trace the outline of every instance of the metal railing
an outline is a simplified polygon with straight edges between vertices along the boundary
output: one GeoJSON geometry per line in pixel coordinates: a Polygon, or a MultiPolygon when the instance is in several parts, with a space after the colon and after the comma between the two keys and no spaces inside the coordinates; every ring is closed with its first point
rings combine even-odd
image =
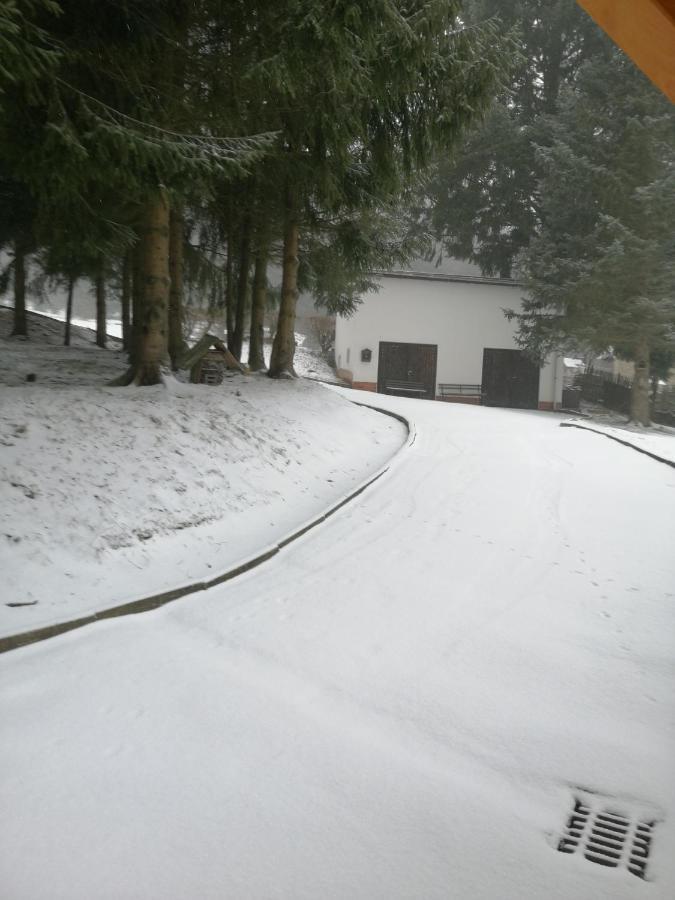
{"type": "MultiPolygon", "coordinates": [[[[601,405],[608,409],[629,415],[630,411],[632,380],[621,376],[613,376],[608,373],[599,373],[592,370],[576,374],[573,386],[566,392],[572,400],[572,392],[577,392],[581,400],[601,405]]],[[[651,417],[654,422],[675,427],[675,385],[659,385],[657,392],[651,393],[651,417]]]]}

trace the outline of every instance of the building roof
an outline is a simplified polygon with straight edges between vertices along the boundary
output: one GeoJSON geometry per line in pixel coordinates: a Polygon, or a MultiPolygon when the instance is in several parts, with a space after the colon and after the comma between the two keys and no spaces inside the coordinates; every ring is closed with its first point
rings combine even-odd
{"type": "Polygon", "coordinates": [[[479,266],[474,263],[452,257],[442,252],[441,245],[437,243],[431,258],[419,257],[414,259],[408,266],[386,270],[378,270],[371,273],[380,277],[408,278],[413,279],[513,286],[521,286],[522,282],[517,279],[484,276],[479,266]]]}
{"type": "Polygon", "coordinates": [[[398,271],[374,271],[372,274],[377,277],[381,277],[442,282],[456,282],[478,284],[489,284],[516,287],[523,287],[523,282],[512,279],[498,278],[488,277],[480,275],[470,275],[422,272],[411,270],[400,270],[398,271]]]}

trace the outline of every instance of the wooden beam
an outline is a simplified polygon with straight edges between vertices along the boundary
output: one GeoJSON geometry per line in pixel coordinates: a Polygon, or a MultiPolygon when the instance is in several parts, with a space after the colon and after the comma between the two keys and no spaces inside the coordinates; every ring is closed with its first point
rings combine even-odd
{"type": "Polygon", "coordinates": [[[635,63],[671,100],[675,103],[675,0],[576,0],[579,4],[612,39],[635,63]]]}

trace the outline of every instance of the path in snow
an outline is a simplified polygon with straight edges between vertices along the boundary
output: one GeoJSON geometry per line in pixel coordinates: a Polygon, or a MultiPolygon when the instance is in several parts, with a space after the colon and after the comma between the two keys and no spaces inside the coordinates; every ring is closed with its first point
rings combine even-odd
{"type": "Polygon", "coordinates": [[[621,900],[640,896],[668,900],[675,895],[675,722],[673,692],[675,577],[672,548],[675,471],[599,436],[560,427],[555,416],[375,397],[373,401],[414,418],[416,443],[360,498],[257,570],[192,600],[182,600],[154,613],[106,622],[2,657],[2,685],[4,822],[2,880],[11,900],[166,898],[380,898],[484,900],[621,900]],[[580,787],[607,796],[609,807],[657,821],[646,884],[624,870],[606,868],[555,850],[574,795],[580,787]]]}

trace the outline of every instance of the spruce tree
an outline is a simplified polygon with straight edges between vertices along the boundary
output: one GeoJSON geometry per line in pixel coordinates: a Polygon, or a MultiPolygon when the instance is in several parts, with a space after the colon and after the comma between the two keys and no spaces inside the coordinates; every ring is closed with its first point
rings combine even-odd
{"type": "Polygon", "coordinates": [[[327,5],[319,0],[290,0],[272,9],[266,4],[254,4],[256,29],[252,43],[250,79],[254,95],[266,97],[261,123],[280,134],[272,159],[275,165],[274,179],[283,217],[282,286],[278,325],[272,350],[269,374],[273,377],[293,375],[295,305],[301,234],[318,208],[325,215],[340,216],[393,201],[413,175],[428,166],[440,146],[450,147],[489,102],[500,77],[504,46],[494,25],[465,29],[459,20],[460,3],[437,0],[402,3],[395,0],[379,0],[366,6],[339,3],[327,5]]]}
{"type": "Polygon", "coordinates": [[[538,188],[540,169],[534,146],[542,141],[542,124],[545,116],[556,113],[561,89],[574,83],[580,66],[587,60],[609,52],[612,44],[573,0],[517,0],[506,4],[503,0],[467,0],[464,14],[471,24],[495,16],[517,43],[508,84],[497,98],[482,123],[470,131],[459,148],[441,159],[428,188],[427,219],[446,254],[478,264],[485,275],[511,277],[516,257],[537,234],[541,198],[538,188]]]}
{"type": "Polygon", "coordinates": [[[671,105],[618,49],[608,58],[587,62],[579,72],[577,84],[566,92],[557,115],[549,118],[547,141],[537,150],[543,174],[538,186],[541,197],[541,228],[522,260],[527,290],[522,314],[516,315],[520,344],[539,357],[555,347],[575,346],[604,352],[610,346],[636,363],[630,417],[641,424],[649,424],[649,397],[650,353],[675,350],[675,116],[671,105]]]}
{"type": "Polygon", "coordinates": [[[53,4],[30,4],[36,25],[59,50],[58,64],[29,83],[16,78],[4,89],[3,102],[8,114],[0,125],[0,158],[14,177],[26,184],[36,197],[40,224],[45,234],[68,222],[78,222],[83,234],[96,243],[101,254],[119,256],[135,239],[148,242],[137,255],[149,267],[136,282],[149,289],[136,292],[138,333],[143,335],[152,322],[153,340],[137,340],[128,379],[137,383],[153,383],[160,379],[160,368],[168,359],[168,275],[160,275],[160,258],[168,257],[168,234],[160,223],[172,200],[207,191],[211,180],[241,174],[247,165],[261,154],[267,139],[230,139],[213,130],[224,123],[214,115],[210,97],[204,96],[203,57],[224,52],[222,47],[205,45],[202,31],[216,10],[226,11],[231,4],[183,2],[168,4],[155,0],[142,4],[120,4],[110,0],[63,0],[59,16],[53,4]],[[157,355],[155,338],[163,342],[164,350],[157,355]]]}

